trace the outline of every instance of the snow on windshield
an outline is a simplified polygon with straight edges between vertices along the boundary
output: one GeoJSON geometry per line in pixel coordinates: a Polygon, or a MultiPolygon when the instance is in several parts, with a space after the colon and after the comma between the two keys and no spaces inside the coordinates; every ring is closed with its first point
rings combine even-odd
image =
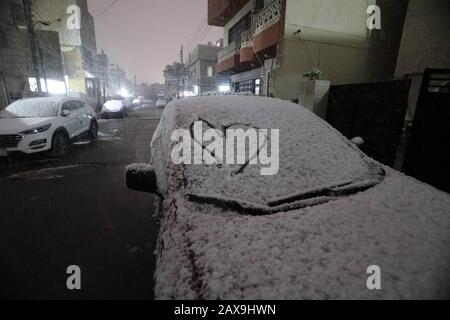
{"type": "Polygon", "coordinates": [[[258,97],[228,96],[226,97],[206,97],[185,99],[173,102],[167,114],[175,111],[177,128],[188,128],[196,121],[200,120],[219,129],[231,126],[250,126],[262,129],[279,129],[279,172],[273,176],[262,176],[259,165],[249,165],[243,169],[240,165],[221,165],[191,164],[185,165],[186,185],[186,193],[233,199],[260,204],[266,204],[279,198],[303,192],[308,192],[334,185],[364,182],[372,179],[380,173],[379,168],[367,157],[329,125],[301,106],[283,100],[258,97]]]}
{"type": "Polygon", "coordinates": [[[33,98],[29,99],[19,100],[13,103],[6,108],[0,115],[1,117],[8,118],[20,117],[29,118],[39,118],[56,117],[58,114],[58,101],[54,99],[50,98],[33,98]]]}

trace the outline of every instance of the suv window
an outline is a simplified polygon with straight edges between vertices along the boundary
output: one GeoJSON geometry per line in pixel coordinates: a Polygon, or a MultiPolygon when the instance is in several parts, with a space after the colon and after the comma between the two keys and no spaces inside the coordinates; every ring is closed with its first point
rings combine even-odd
{"type": "Polygon", "coordinates": [[[68,101],[64,103],[62,109],[63,110],[75,111],[80,109],[84,106],[82,102],[76,101],[68,101]]]}
{"type": "Polygon", "coordinates": [[[73,109],[71,110],[78,110],[84,107],[84,104],[82,102],[78,101],[72,101],[71,104],[73,109]]]}

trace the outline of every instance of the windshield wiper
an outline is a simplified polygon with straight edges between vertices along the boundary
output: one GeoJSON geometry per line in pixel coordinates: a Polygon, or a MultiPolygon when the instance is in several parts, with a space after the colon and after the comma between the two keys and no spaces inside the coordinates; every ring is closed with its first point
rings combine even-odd
{"type": "Polygon", "coordinates": [[[289,211],[317,205],[336,199],[342,196],[346,196],[367,190],[379,184],[384,179],[384,169],[382,174],[377,177],[356,182],[346,182],[335,184],[328,186],[306,191],[296,194],[272,200],[267,203],[260,204],[239,199],[215,194],[202,194],[186,193],[187,196],[190,201],[209,204],[232,210],[239,211],[251,215],[266,215],[284,211],[289,211]]]}
{"type": "Polygon", "coordinates": [[[302,201],[320,197],[331,197],[335,198],[340,196],[344,196],[367,190],[375,186],[381,182],[381,179],[369,179],[358,182],[347,182],[319,188],[313,190],[309,190],[305,191],[285,197],[283,197],[269,201],[268,204],[269,207],[275,207],[290,203],[302,201]]]}

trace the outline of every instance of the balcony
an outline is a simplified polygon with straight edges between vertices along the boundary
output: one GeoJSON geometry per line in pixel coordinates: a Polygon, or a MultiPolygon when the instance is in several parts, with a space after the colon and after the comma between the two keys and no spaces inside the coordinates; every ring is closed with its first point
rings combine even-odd
{"type": "Polygon", "coordinates": [[[222,27],[226,25],[250,0],[208,0],[208,24],[215,26],[222,27]]]}
{"type": "Polygon", "coordinates": [[[216,67],[217,73],[222,73],[226,71],[237,71],[240,67],[240,43],[233,42],[219,51],[218,56],[218,63],[216,67]]]}
{"type": "Polygon", "coordinates": [[[241,36],[240,60],[240,63],[251,63],[255,61],[255,54],[253,46],[253,39],[254,31],[251,29],[243,32],[241,36]]]}
{"type": "Polygon", "coordinates": [[[275,50],[277,44],[283,35],[282,10],[282,0],[275,0],[254,16],[254,35],[253,44],[255,52],[259,54],[275,50]]]}

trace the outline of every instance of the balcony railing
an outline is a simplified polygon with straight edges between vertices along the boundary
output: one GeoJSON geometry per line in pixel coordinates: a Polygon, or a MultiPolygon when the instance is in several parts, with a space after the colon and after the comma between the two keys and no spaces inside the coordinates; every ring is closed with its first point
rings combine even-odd
{"type": "Polygon", "coordinates": [[[254,21],[254,26],[255,30],[254,35],[258,34],[279,22],[281,18],[281,0],[275,0],[263,9],[255,16],[254,21]]]}
{"type": "Polygon", "coordinates": [[[241,33],[241,48],[249,48],[253,47],[253,41],[254,31],[252,30],[247,30],[241,33]]]}
{"type": "Polygon", "coordinates": [[[242,44],[234,42],[232,43],[220,50],[218,54],[218,61],[219,63],[224,61],[234,56],[235,55],[239,54],[240,46],[242,44]]]}

